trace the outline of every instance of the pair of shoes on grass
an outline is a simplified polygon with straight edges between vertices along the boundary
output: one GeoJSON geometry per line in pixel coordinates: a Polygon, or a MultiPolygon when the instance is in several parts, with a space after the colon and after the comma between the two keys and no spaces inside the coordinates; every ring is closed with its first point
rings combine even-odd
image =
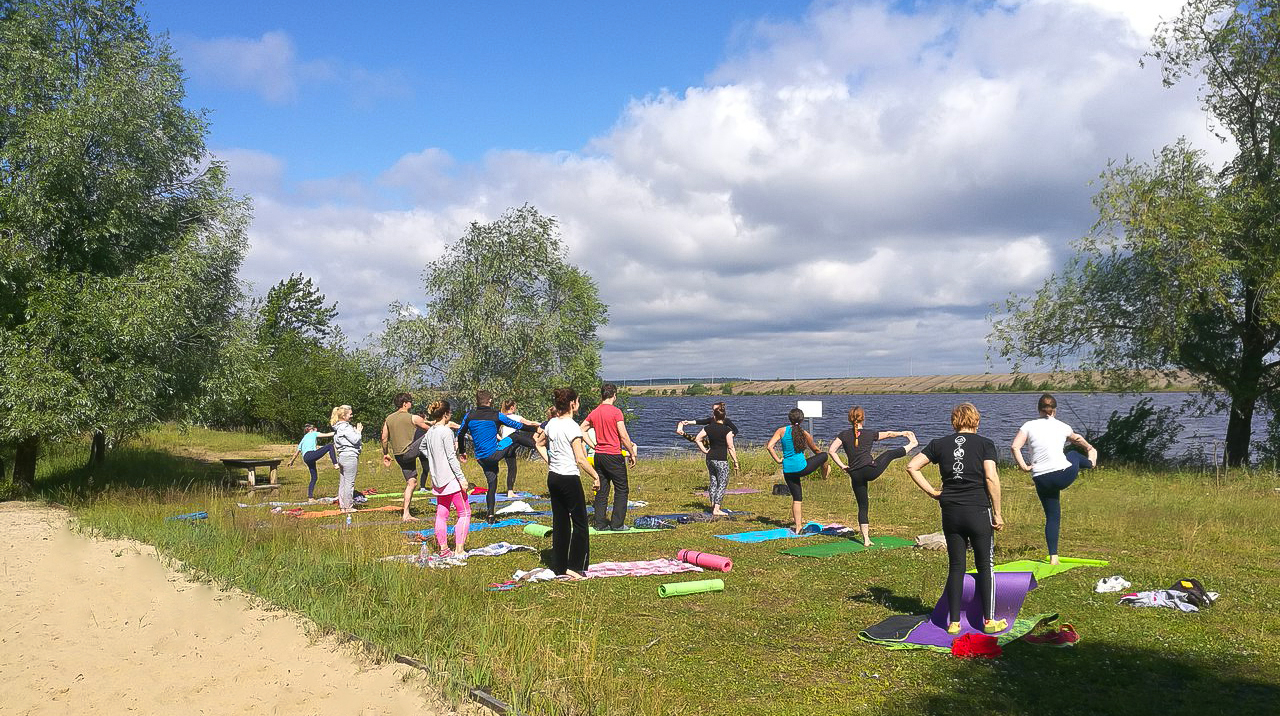
{"type": "Polygon", "coordinates": [[[1072,646],[1081,639],[1071,623],[1066,623],[1057,628],[1035,635],[1029,635],[1023,638],[1029,643],[1044,644],[1052,646],[1065,647],[1072,646]]]}

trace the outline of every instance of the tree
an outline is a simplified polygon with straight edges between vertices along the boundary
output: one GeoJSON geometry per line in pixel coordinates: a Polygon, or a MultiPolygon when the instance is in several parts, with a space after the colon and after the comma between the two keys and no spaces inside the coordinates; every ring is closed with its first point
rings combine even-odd
{"type": "Polygon", "coordinates": [[[1003,356],[1061,365],[1076,357],[1084,368],[1099,370],[1110,387],[1126,388],[1138,384],[1143,368],[1165,371],[1170,379],[1179,368],[1196,377],[1207,400],[1229,406],[1225,461],[1234,466],[1248,462],[1253,418],[1258,402],[1280,389],[1280,233],[1280,101],[1280,14],[1275,1],[1191,0],[1176,19],[1159,26],[1150,55],[1161,63],[1167,86],[1196,75],[1203,79],[1202,104],[1224,137],[1237,145],[1237,155],[1220,170],[1209,166],[1202,154],[1182,139],[1158,152],[1149,164],[1130,160],[1107,167],[1096,202],[1100,217],[1088,236],[1077,244],[1077,254],[1062,272],[1049,278],[1033,298],[1011,298],[992,335],[1003,356]]]}
{"type": "Polygon", "coordinates": [[[222,165],[209,161],[203,145],[205,117],[184,108],[181,70],[164,41],[152,37],[131,3],[121,0],[26,1],[0,2],[0,407],[0,443],[14,450],[14,482],[30,487],[42,442],[102,427],[123,434],[179,411],[196,397],[240,290],[235,276],[243,255],[247,207],[227,193],[222,165]]]}
{"type": "Polygon", "coordinates": [[[598,300],[595,282],[567,261],[555,220],[527,205],[509,210],[491,224],[472,223],[465,234],[424,270],[425,311],[406,304],[394,304],[381,343],[385,354],[408,384],[437,386],[456,396],[484,388],[534,406],[547,405],[552,387],[572,385],[587,399],[596,394],[602,344],[596,330],[606,322],[607,307],[598,300]]]}
{"type": "Polygon", "coordinates": [[[259,309],[260,317],[260,336],[264,344],[273,344],[280,341],[286,334],[292,334],[304,340],[309,340],[318,345],[338,336],[338,330],[334,322],[337,316],[336,302],[326,306],[325,297],[313,284],[311,280],[299,273],[279,282],[269,290],[259,309]]]}

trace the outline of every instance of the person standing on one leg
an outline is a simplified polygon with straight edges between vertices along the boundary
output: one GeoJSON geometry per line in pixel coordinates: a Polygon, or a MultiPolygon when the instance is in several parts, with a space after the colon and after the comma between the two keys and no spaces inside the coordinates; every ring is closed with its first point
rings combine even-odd
{"type": "Polygon", "coordinates": [[[1001,632],[1008,628],[1007,620],[996,620],[993,570],[994,554],[994,531],[1003,529],[1004,523],[1001,514],[1001,488],[996,463],[997,452],[993,442],[977,434],[980,418],[978,410],[970,403],[962,403],[953,409],[951,417],[954,433],[932,441],[907,464],[907,472],[920,489],[938,501],[941,507],[942,525],[948,553],[949,567],[945,590],[949,609],[948,633],[957,634],[961,631],[961,613],[964,578],[967,567],[967,547],[972,546],[975,559],[977,589],[983,609],[983,631],[989,634],[1001,632]],[[942,489],[935,490],[920,471],[931,462],[938,464],[942,479],[942,489]]]}
{"type": "Polygon", "coordinates": [[[729,515],[721,508],[728,484],[729,468],[728,458],[732,458],[734,469],[740,469],[734,443],[734,432],[726,423],[725,410],[722,403],[713,408],[713,421],[697,434],[694,442],[705,455],[709,478],[709,498],[712,504],[712,514],[719,516],[729,515]]]}
{"type": "Polygon", "coordinates": [[[289,467],[293,465],[297,457],[301,456],[310,473],[310,481],[307,493],[307,500],[314,500],[314,491],[318,478],[316,464],[320,458],[329,455],[335,470],[339,468],[333,442],[317,448],[317,439],[323,437],[333,437],[334,433],[319,433],[315,425],[309,423],[304,426],[304,435],[298,445],[294,455],[290,458],[289,467]]]}
{"type": "Polygon", "coordinates": [[[736,435],[739,434],[739,430],[735,423],[727,417],[726,403],[722,401],[715,403],[712,407],[712,417],[693,420],[682,420],[678,422],[675,432],[682,437],[691,442],[695,441],[696,437],[688,434],[683,430],[686,425],[706,426],[717,422],[721,422],[725,425],[729,427],[730,431],[736,435]],[[714,414],[718,411],[726,416],[722,421],[717,421],[714,414]]]}
{"type": "Polygon", "coordinates": [[[572,418],[580,406],[576,392],[571,387],[554,390],[554,415],[536,436],[536,448],[549,467],[547,486],[553,514],[552,547],[549,566],[555,574],[582,580],[589,565],[589,527],[586,511],[585,497],[581,483],[580,470],[591,476],[595,487],[599,489],[600,479],[586,455],[581,427],[572,418]]]}
{"type": "Polygon", "coordinates": [[[344,512],[354,512],[354,489],[362,443],[363,423],[358,423],[353,426],[350,421],[353,417],[353,411],[350,405],[342,405],[333,409],[330,419],[334,430],[334,447],[337,454],[340,476],[337,498],[339,507],[344,512]]]}
{"type": "Polygon", "coordinates": [[[614,384],[606,383],[601,386],[601,403],[587,415],[581,426],[584,432],[594,430],[594,466],[600,477],[600,487],[594,498],[594,522],[597,530],[625,531],[629,529],[625,524],[629,491],[627,476],[628,465],[634,466],[636,461],[636,445],[631,440],[627,431],[623,413],[615,404],[617,389],[614,384]],[[607,507],[611,485],[614,493],[612,518],[608,520],[607,507]],[[629,453],[624,458],[623,449],[629,453]]]}
{"type": "Polygon", "coordinates": [[[411,394],[402,392],[397,394],[392,401],[397,410],[385,418],[381,433],[382,461],[384,467],[390,467],[393,458],[398,465],[406,482],[403,497],[402,521],[418,521],[410,512],[410,505],[413,493],[418,485],[417,461],[420,454],[419,444],[413,440],[417,430],[429,427],[426,421],[418,415],[410,412],[413,406],[411,394]]]}
{"type": "Polygon", "coordinates": [[[802,500],[802,489],[800,478],[822,468],[824,477],[829,473],[828,454],[819,450],[812,437],[801,425],[804,418],[804,412],[796,407],[788,412],[789,425],[777,429],[766,445],[766,449],[776,462],[782,466],[784,481],[793,500],[792,511],[796,534],[800,534],[803,528],[802,500]],[[780,444],[782,450],[781,458],[774,448],[780,444]],[[806,448],[814,453],[811,457],[805,457],[806,448]]]}
{"type": "Polygon", "coordinates": [[[1059,565],[1058,546],[1061,516],[1060,493],[1074,482],[1080,470],[1096,467],[1097,451],[1086,439],[1056,417],[1056,398],[1046,393],[1038,401],[1039,418],[1028,421],[1021,426],[1012,444],[1013,455],[1020,469],[1030,472],[1045,515],[1045,534],[1050,564],[1059,565]],[[1069,441],[1087,450],[1086,456],[1076,452],[1064,453],[1064,444],[1069,441]],[[1025,443],[1032,451],[1032,460],[1029,465],[1021,452],[1025,443]]]}
{"type": "Polygon", "coordinates": [[[437,505],[434,532],[442,558],[454,556],[465,558],[465,545],[469,529],[471,514],[468,496],[469,486],[454,448],[456,438],[450,427],[451,407],[447,401],[440,400],[430,404],[427,415],[431,423],[422,442],[431,467],[430,476],[432,494],[436,497],[437,505]],[[449,551],[447,537],[447,519],[451,508],[457,513],[454,553],[449,551]]]}
{"type": "Polygon", "coordinates": [[[505,425],[516,429],[537,424],[523,419],[516,420],[499,412],[492,407],[493,395],[489,390],[480,390],[475,393],[476,406],[463,417],[457,435],[457,454],[460,460],[465,460],[465,437],[470,433],[476,458],[486,478],[488,490],[486,494],[487,522],[492,523],[495,519],[498,467],[504,451],[499,446],[498,434],[500,426],[505,425]]]}
{"type": "Polygon", "coordinates": [[[869,500],[867,484],[881,475],[893,460],[903,457],[918,444],[912,431],[879,431],[863,429],[865,410],[856,405],[847,413],[851,428],[840,433],[828,449],[828,453],[837,465],[848,472],[858,508],[858,520],[864,546],[872,546],[869,534],[869,500]],[[909,440],[905,446],[891,448],[872,458],[872,447],[877,440],[904,437],[909,440]],[[845,450],[848,461],[847,465],[841,463],[839,451],[842,446],[845,450]]]}
{"type": "MultiPolygon", "coordinates": [[[[517,472],[517,449],[521,447],[526,448],[531,451],[535,450],[534,432],[538,429],[526,423],[521,429],[512,428],[505,423],[499,426],[499,440],[498,445],[507,466],[507,497],[513,500],[516,496],[514,488],[517,472]]],[[[518,421],[526,421],[523,417],[518,414],[516,401],[509,399],[503,401],[501,412],[509,418],[518,421]]]]}

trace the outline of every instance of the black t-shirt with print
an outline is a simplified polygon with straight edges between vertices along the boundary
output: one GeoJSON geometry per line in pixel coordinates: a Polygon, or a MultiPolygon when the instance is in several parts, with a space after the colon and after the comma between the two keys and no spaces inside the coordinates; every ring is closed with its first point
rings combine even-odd
{"type": "Polygon", "coordinates": [[[921,451],[929,460],[938,465],[942,478],[941,496],[938,501],[944,506],[961,506],[990,507],[990,499],[986,490],[984,461],[997,459],[997,449],[992,441],[975,433],[957,433],[933,440],[921,451]]]}

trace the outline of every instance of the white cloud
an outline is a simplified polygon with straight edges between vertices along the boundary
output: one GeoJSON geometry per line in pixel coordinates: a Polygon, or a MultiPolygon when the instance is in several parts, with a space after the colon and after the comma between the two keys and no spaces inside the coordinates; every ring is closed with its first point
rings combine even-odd
{"type": "Polygon", "coordinates": [[[559,218],[572,260],[596,278],[612,320],[603,333],[607,375],[637,377],[680,370],[762,375],[784,364],[805,373],[894,374],[910,359],[917,373],[984,370],[987,308],[1010,292],[1030,292],[1064,260],[1069,242],[1086,232],[1094,219],[1089,184],[1113,157],[1144,156],[1184,134],[1219,158],[1226,150],[1210,139],[1192,87],[1164,90],[1157,69],[1138,67],[1149,28],[1170,3],[1143,3],[1119,14],[1099,0],[1026,0],[994,6],[933,8],[909,15],[882,3],[817,3],[802,23],[754,25],[734,57],[710,73],[708,85],[638,99],[583,153],[494,152],[476,165],[459,165],[439,148],[407,153],[369,189],[403,192],[417,208],[400,211],[342,208],[323,199],[325,191],[351,202],[351,188],[318,186],[307,202],[277,194],[260,199],[247,273],[264,285],[298,269],[317,277],[356,335],[378,328],[391,300],[420,300],[418,273],[473,220],[488,220],[526,201],[559,218]]]}
{"type": "Polygon", "coordinates": [[[354,103],[366,104],[379,98],[405,96],[409,91],[405,80],[399,73],[374,71],[330,59],[301,59],[292,38],[284,30],[267,31],[259,38],[231,37],[205,39],[188,36],[177,36],[174,41],[175,49],[182,58],[184,67],[193,78],[227,88],[253,92],[269,103],[286,104],[295,101],[305,86],[320,85],[341,89],[354,103]]]}

